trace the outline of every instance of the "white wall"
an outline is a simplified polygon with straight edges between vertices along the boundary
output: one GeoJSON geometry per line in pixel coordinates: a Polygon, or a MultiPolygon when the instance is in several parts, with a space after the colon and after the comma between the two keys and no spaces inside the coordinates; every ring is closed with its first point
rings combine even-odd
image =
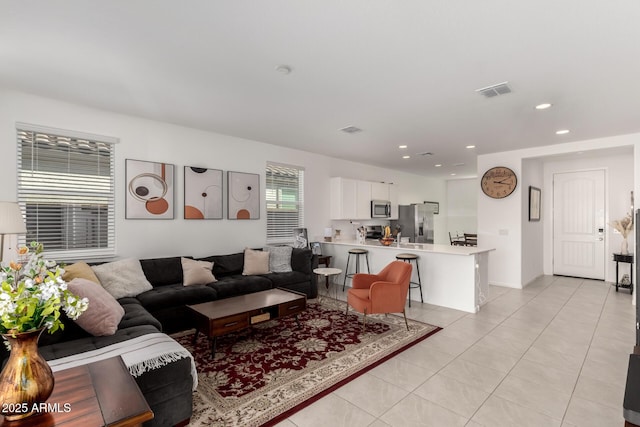
{"type": "Polygon", "coordinates": [[[477,233],[477,218],[478,178],[469,179],[447,180],[446,183],[447,199],[446,206],[448,216],[447,217],[446,231],[451,233],[452,236],[467,233],[477,233]]]}
{"type": "Polygon", "coordinates": [[[521,283],[525,284],[529,283],[539,276],[543,274],[543,241],[540,237],[543,233],[543,225],[549,222],[547,217],[541,213],[540,221],[529,221],[529,186],[535,187],[541,189],[542,194],[548,193],[548,187],[544,185],[543,170],[543,163],[538,159],[524,159],[521,181],[522,189],[521,208],[522,218],[522,232],[521,283]]]}
{"type": "Polygon", "coordinates": [[[444,182],[436,182],[419,176],[342,160],[263,143],[141,118],[123,115],[8,90],[0,89],[0,136],[3,166],[0,170],[0,200],[16,200],[16,122],[21,122],[120,138],[116,148],[116,249],[119,257],[152,257],[184,254],[198,256],[242,250],[246,246],[261,246],[265,244],[266,226],[265,203],[261,203],[261,219],[249,221],[219,220],[183,220],[183,166],[195,166],[260,174],[263,190],[266,161],[273,161],[305,167],[305,220],[310,238],[322,236],[324,227],[329,226],[329,177],[343,176],[366,180],[393,182],[399,186],[399,202],[404,203],[444,196],[444,182]],[[176,165],[175,220],[124,220],[125,158],[169,163],[176,165]]]}
{"type": "MultiPolygon", "coordinates": [[[[520,288],[527,284],[526,280],[536,275],[536,268],[526,267],[526,278],[523,272],[523,262],[527,262],[534,256],[535,264],[539,262],[538,257],[544,257],[544,272],[548,273],[546,260],[550,258],[549,221],[542,221],[544,232],[539,235],[534,234],[536,225],[523,225],[528,214],[524,207],[528,205],[528,188],[521,184],[524,177],[525,183],[537,179],[536,174],[529,171],[530,167],[538,168],[534,164],[528,163],[526,159],[540,159],[543,163],[551,161],[551,156],[618,147],[633,147],[635,155],[627,157],[635,159],[632,164],[625,163],[615,168],[627,170],[628,175],[622,188],[611,188],[609,199],[628,200],[628,191],[632,186],[635,190],[635,194],[639,194],[640,184],[637,173],[640,166],[640,134],[631,134],[611,137],[538,147],[527,149],[478,156],[478,170],[479,176],[492,166],[507,166],[515,171],[520,181],[514,193],[505,199],[495,200],[484,195],[478,190],[478,236],[481,246],[497,248],[489,257],[489,280],[491,284],[520,288]],[[543,253],[536,256],[528,250],[523,251],[524,244],[539,246],[542,241],[543,253]],[[522,240],[525,232],[528,241],[522,240]],[[627,182],[633,176],[635,181],[627,182]]],[[[549,191],[544,191],[548,184],[547,171],[544,171],[543,200],[542,217],[549,219],[551,214],[549,199],[549,191]]],[[[603,157],[597,157],[600,164],[607,164],[603,157]]],[[[610,272],[607,272],[607,280],[611,280],[610,272]]]]}

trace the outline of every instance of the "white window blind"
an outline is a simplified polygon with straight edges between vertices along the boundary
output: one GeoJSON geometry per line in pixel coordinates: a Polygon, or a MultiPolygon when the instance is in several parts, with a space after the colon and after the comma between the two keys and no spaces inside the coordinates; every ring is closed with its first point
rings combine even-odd
{"type": "Polygon", "coordinates": [[[25,216],[27,229],[26,242],[37,241],[43,244],[47,254],[58,261],[104,258],[115,255],[114,149],[114,141],[85,138],[83,134],[17,124],[18,201],[25,216]]]}
{"type": "Polygon", "coordinates": [[[266,170],[266,196],[267,218],[267,243],[293,243],[293,229],[297,227],[304,227],[304,168],[268,162],[266,170]]]}

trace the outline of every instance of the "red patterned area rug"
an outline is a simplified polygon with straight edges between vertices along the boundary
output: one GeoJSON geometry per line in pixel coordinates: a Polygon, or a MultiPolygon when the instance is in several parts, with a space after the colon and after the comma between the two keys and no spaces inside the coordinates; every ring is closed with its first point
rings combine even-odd
{"type": "Polygon", "coordinates": [[[190,426],[266,426],[273,425],[393,356],[437,332],[441,328],[409,319],[409,332],[401,316],[368,315],[366,330],[362,331],[361,317],[350,310],[349,315],[345,316],[345,302],[324,298],[322,302],[310,301],[305,312],[299,315],[299,324],[293,316],[255,325],[250,329],[218,338],[215,359],[211,359],[211,349],[207,338],[200,333],[195,348],[192,344],[193,331],[171,335],[194,355],[199,375],[199,384],[194,396],[194,410],[190,426]]]}

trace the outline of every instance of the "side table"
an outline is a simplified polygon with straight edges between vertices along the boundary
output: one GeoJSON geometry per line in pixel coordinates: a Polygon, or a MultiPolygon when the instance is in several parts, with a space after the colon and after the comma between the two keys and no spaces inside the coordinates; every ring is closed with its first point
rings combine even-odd
{"type": "Polygon", "coordinates": [[[631,254],[621,254],[613,253],[613,259],[616,263],[616,282],[615,284],[616,288],[616,292],[618,292],[618,288],[622,288],[629,289],[632,295],[634,286],[633,281],[633,271],[634,255],[630,253],[631,254]],[[619,262],[630,264],[630,282],[627,286],[619,283],[619,262]]]}
{"type": "Polygon", "coordinates": [[[117,426],[121,427],[140,426],[143,422],[153,419],[153,415],[137,384],[120,357],[118,356],[85,365],[54,372],[55,382],[52,394],[47,401],[47,410],[21,420],[8,422],[0,415],[0,426],[13,427],[104,426],[117,426]]]}
{"type": "MultiPolygon", "coordinates": [[[[326,285],[326,296],[330,296],[329,293],[329,285],[330,287],[329,277],[333,275],[338,275],[342,273],[342,270],[337,268],[317,268],[312,271],[316,274],[320,276],[321,275],[325,277],[326,285]]],[[[338,287],[336,284],[335,289],[335,299],[338,300],[338,287]]]]}

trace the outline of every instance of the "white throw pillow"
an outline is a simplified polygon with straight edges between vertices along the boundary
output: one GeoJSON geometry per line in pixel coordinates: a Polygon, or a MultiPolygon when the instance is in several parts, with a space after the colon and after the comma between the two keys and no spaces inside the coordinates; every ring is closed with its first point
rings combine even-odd
{"type": "Polygon", "coordinates": [[[291,259],[293,247],[289,246],[268,246],[263,249],[269,252],[269,269],[273,272],[292,272],[291,263],[291,259]]]}
{"type": "Polygon", "coordinates": [[[198,285],[205,285],[209,283],[216,282],[217,280],[212,272],[213,262],[201,261],[191,259],[182,257],[181,261],[183,272],[183,286],[198,285]]]}
{"type": "Polygon", "coordinates": [[[243,275],[252,275],[267,274],[271,272],[269,269],[269,252],[267,252],[246,248],[244,252],[244,264],[243,275]]]}
{"type": "Polygon", "coordinates": [[[116,299],[127,297],[134,297],[153,288],[145,276],[140,263],[137,259],[130,258],[94,266],[92,267],[102,286],[116,299]]]}

